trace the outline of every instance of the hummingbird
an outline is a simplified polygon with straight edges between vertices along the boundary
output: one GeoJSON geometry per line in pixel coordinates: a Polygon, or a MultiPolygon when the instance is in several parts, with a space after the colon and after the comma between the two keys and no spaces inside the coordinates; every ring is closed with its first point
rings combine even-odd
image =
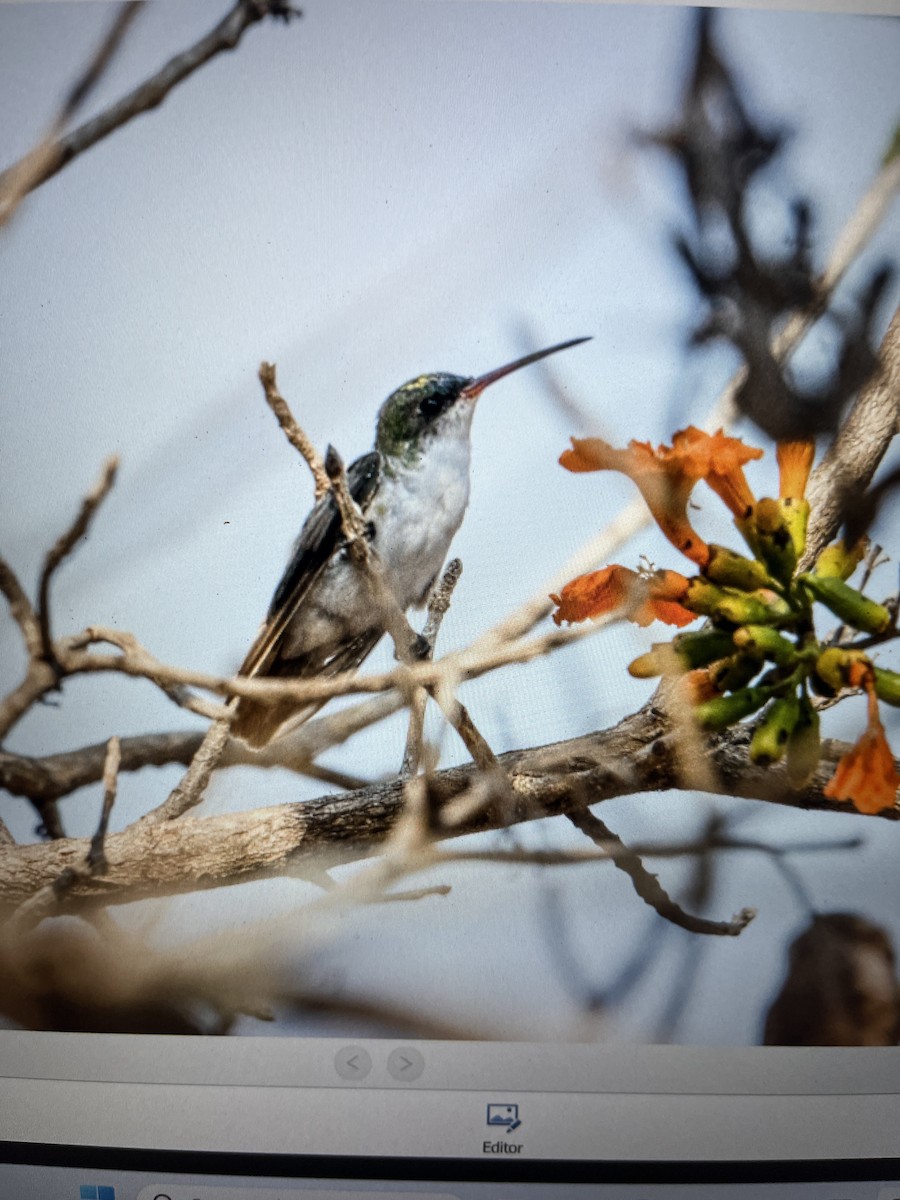
{"type": "MultiPolygon", "coordinates": [[[[389,395],[378,412],[374,450],[356,459],[346,471],[347,489],[364,516],[370,546],[380,561],[385,579],[402,611],[425,605],[464,516],[469,499],[472,420],[479,395],[502,378],[548,356],[590,340],[578,338],[536,351],[474,378],[436,372],[412,378],[389,395]]],[[[260,631],[237,674],[246,676],[300,679],[331,676],[359,667],[385,633],[370,584],[349,555],[336,500],[329,490],[315,503],[303,526],[260,631]]],[[[238,702],[230,731],[253,747],[264,747],[289,720],[292,727],[311,717],[325,701],[300,707],[289,699],[268,705],[244,696],[238,702]]]]}

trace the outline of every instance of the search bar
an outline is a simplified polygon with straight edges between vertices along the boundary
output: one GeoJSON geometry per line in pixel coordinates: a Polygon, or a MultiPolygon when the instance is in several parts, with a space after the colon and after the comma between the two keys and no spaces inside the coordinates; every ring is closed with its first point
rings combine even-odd
{"type": "Polygon", "coordinates": [[[232,1186],[168,1184],[149,1185],[141,1190],[136,1200],[365,1200],[374,1196],[381,1200],[460,1200],[455,1196],[444,1193],[384,1192],[373,1185],[373,1189],[357,1190],[327,1191],[317,1187],[291,1183],[279,1188],[260,1188],[250,1185],[236,1187],[232,1186]]]}

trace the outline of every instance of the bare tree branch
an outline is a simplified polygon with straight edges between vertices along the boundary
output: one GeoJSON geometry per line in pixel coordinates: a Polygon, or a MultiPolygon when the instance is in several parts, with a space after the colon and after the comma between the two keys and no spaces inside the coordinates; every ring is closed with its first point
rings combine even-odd
{"type": "Polygon", "coordinates": [[[59,679],[57,673],[49,663],[41,659],[32,658],[29,663],[25,679],[10,693],[0,701],[0,742],[28,710],[48,692],[58,686],[59,679]]]}
{"type": "Polygon", "coordinates": [[[0,557],[0,591],[6,598],[9,605],[11,614],[20,628],[26,649],[30,657],[38,656],[42,649],[42,642],[40,622],[26,594],[13,570],[5,560],[0,557]]]}
{"type": "MultiPolygon", "coordinates": [[[[51,178],[75,158],[140,114],[159,106],[171,90],[220,53],[234,49],[247,29],[269,16],[288,21],[300,12],[284,0],[239,0],[226,16],[192,47],[174,57],[156,73],[112,106],[67,134],[57,137],[59,129],[72,114],[72,99],[80,102],[99,73],[96,63],[103,67],[124,30],[112,31],[92,66],[73,90],[59,118],[59,124],[36,150],[0,174],[0,225],[6,219],[21,198],[51,178]]],[[[126,18],[124,14],[118,20],[127,24],[134,12],[126,18]]]]}
{"type": "Polygon", "coordinates": [[[294,417],[288,405],[278,388],[276,376],[276,365],[264,362],[260,366],[258,374],[266,400],[276,417],[289,442],[305,459],[313,475],[315,483],[315,499],[319,500],[331,487],[324,463],[311,441],[294,417]]]}
{"type": "MultiPolygon", "coordinates": [[[[447,566],[441,579],[428,601],[427,617],[422,636],[428,647],[422,660],[431,660],[442,621],[449,608],[451,598],[462,572],[462,562],[455,557],[447,566]]],[[[422,734],[428,695],[424,688],[417,687],[409,703],[410,714],[401,772],[401,777],[409,777],[416,773],[422,753],[422,734]]]]}
{"type": "MultiPolygon", "coordinates": [[[[212,724],[195,754],[185,775],[163,803],[151,812],[142,817],[139,823],[149,825],[175,821],[201,802],[208,783],[222,756],[229,737],[229,720],[219,720],[212,724]]],[[[229,707],[234,708],[234,702],[229,707]]]]}
{"type": "MultiPolygon", "coordinates": [[[[227,885],[277,874],[293,874],[306,860],[323,866],[367,856],[382,844],[404,811],[404,781],[397,779],[345,795],[202,819],[160,820],[153,815],[106,839],[107,871],[103,878],[78,878],[66,899],[94,898],[106,904],[227,885]]],[[[667,742],[665,717],[650,705],[610,729],[564,742],[500,755],[498,761],[509,781],[510,796],[475,805],[469,819],[443,831],[453,837],[581,810],[614,797],[642,791],[674,790],[679,787],[678,761],[667,742]]],[[[757,767],[746,758],[750,729],[740,726],[711,740],[710,749],[721,794],[785,805],[793,808],[852,814],[856,820],[864,819],[850,805],[826,798],[822,791],[846,745],[826,741],[821,764],[809,784],[792,790],[783,767],[757,767]]],[[[0,904],[17,904],[84,860],[89,844],[82,838],[0,850],[0,904]]],[[[437,813],[484,777],[472,764],[439,772],[429,780],[430,803],[437,813]]],[[[900,821],[900,808],[878,813],[883,820],[900,821]]]]}
{"type": "Polygon", "coordinates": [[[50,129],[38,144],[20,161],[0,175],[0,229],[8,222],[26,195],[48,177],[57,159],[60,145],[59,138],[67,123],[71,120],[99,81],[115,54],[126,32],[142,6],[144,0],[134,0],[125,4],[116,15],[108,32],[89,63],[70,91],[50,129]]]}
{"type": "Polygon", "coordinates": [[[119,462],[118,457],[112,456],[105,463],[99,480],[83,500],[77,517],[69,528],[57,541],[47,554],[39,584],[38,614],[40,620],[43,655],[51,664],[55,663],[50,621],[49,587],[54,573],[88,530],[93,517],[114,484],[119,462]]]}
{"type": "Polygon", "coordinates": [[[837,534],[848,499],[865,491],[898,429],[900,414],[900,308],[895,313],[881,346],[879,370],[862,391],[829,450],[812,475],[808,491],[811,511],[806,550],[800,569],[808,569],[819,553],[837,534]]]}
{"type": "MultiPolygon", "coordinates": [[[[219,767],[250,765],[263,769],[277,767],[303,774],[312,773],[312,760],[323,750],[342,743],[355,733],[386,718],[403,707],[403,699],[395,693],[380,696],[310,722],[258,751],[251,750],[240,739],[229,739],[219,767]]],[[[0,751],[0,787],[12,794],[39,801],[60,799],[85,786],[98,782],[102,777],[107,743],[101,742],[70,751],[36,758],[0,751]]],[[[120,772],[138,771],[146,767],[187,766],[203,742],[205,733],[196,731],[173,731],[122,738],[120,772]]]]}
{"type": "Polygon", "coordinates": [[[628,848],[601,819],[587,809],[567,813],[569,820],[597,844],[603,846],[614,865],[628,875],[637,894],[661,916],[666,920],[693,933],[718,936],[738,936],[756,916],[756,909],[744,908],[730,921],[713,921],[688,913],[669,896],[662,887],[658,878],[647,870],[638,854],[628,848]]]}
{"type": "Polygon", "coordinates": [[[87,862],[90,870],[102,872],[106,866],[104,847],[110,817],[117,793],[118,775],[121,760],[120,739],[114,736],[108,740],[103,770],[103,778],[104,792],[102,810],[97,830],[91,841],[87,862]]]}

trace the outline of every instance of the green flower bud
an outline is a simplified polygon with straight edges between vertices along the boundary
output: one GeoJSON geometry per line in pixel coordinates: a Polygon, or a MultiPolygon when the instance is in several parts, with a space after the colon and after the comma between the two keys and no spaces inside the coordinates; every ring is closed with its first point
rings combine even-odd
{"type": "Polygon", "coordinates": [[[628,666],[627,670],[632,677],[641,679],[652,678],[677,671],[679,662],[670,642],[654,644],[651,649],[633,660],[628,666]]]}
{"type": "Polygon", "coordinates": [[[853,664],[859,663],[870,665],[868,657],[863,651],[839,648],[835,646],[825,648],[815,661],[815,671],[819,678],[835,693],[848,684],[848,671],[853,664]]]}
{"type": "Polygon", "coordinates": [[[678,634],[673,638],[671,646],[684,669],[690,670],[707,665],[717,660],[733,654],[734,648],[731,633],[717,630],[701,630],[678,634]]]}
{"type": "Polygon", "coordinates": [[[699,615],[711,617],[715,615],[719,604],[731,594],[728,590],[710,582],[702,576],[697,576],[690,579],[684,597],[681,602],[685,607],[699,615]]]}
{"type": "Polygon", "coordinates": [[[710,557],[703,574],[710,580],[721,585],[736,588],[742,591],[753,591],[772,583],[764,564],[755,559],[751,559],[723,546],[712,544],[709,547],[710,557]]]}
{"type": "Polygon", "coordinates": [[[867,537],[862,537],[849,549],[844,542],[840,541],[825,548],[818,557],[815,564],[814,572],[817,576],[836,578],[843,580],[848,579],[853,573],[866,552],[868,541],[867,537]]]}
{"type": "Polygon", "coordinates": [[[782,623],[795,616],[793,611],[786,601],[773,592],[763,589],[750,593],[736,593],[725,596],[716,607],[714,615],[737,625],[760,625],[782,623]]]}
{"type": "Polygon", "coordinates": [[[720,586],[710,582],[701,575],[690,579],[682,604],[698,614],[728,621],[736,625],[781,623],[793,617],[795,613],[784,599],[771,590],[761,589],[751,592],[720,586]]]}
{"type": "Polygon", "coordinates": [[[797,645],[769,625],[750,625],[740,627],[732,636],[735,646],[762,659],[771,660],[781,667],[793,664],[797,657],[797,645]]]}
{"type": "Polygon", "coordinates": [[[752,655],[740,653],[733,656],[710,668],[710,673],[713,684],[718,691],[736,691],[745,687],[758,675],[761,669],[761,661],[752,655]]]}
{"type": "Polygon", "coordinates": [[[810,507],[807,499],[787,497],[779,501],[785,524],[789,532],[797,560],[801,557],[806,547],[806,539],[810,507]]]}
{"type": "Polygon", "coordinates": [[[814,598],[822,603],[842,621],[863,632],[877,634],[885,631],[890,623],[891,615],[886,607],[866,597],[839,578],[819,575],[815,573],[806,573],[798,577],[801,583],[814,598]]]}
{"type": "Polygon", "coordinates": [[[787,745],[786,766],[789,779],[793,787],[799,788],[806,784],[816,769],[820,756],[819,716],[806,694],[800,698],[798,719],[795,724],[787,745]]]}
{"type": "Polygon", "coordinates": [[[796,500],[792,501],[763,498],[756,503],[750,521],[751,528],[748,532],[756,551],[773,574],[783,582],[790,582],[805,540],[805,519],[803,515],[804,506],[808,516],[808,506],[805,501],[796,500]],[[801,539],[801,550],[797,550],[796,539],[801,539]]]}
{"type": "Polygon", "coordinates": [[[875,666],[873,670],[875,691],[878,698],[893,706],[900,706],[900,674],[893,671],[875,666]]]}
{"type": "Polygon", "coordinates": [[[800,715],[800,702],[795,692],[774,700],[763,715],[752,736],[749,751],[749,755],[752,761],[761,765],[767,765],[779,761],[786,751],[790,737],[800,715]]]}
{"type": "Polygon", "coordinates": [[[713,731],[724,729],[761,708],[771,696],[771,689],[766,687],[745,687],[729,694],[704,701],[696,705],[694,709],[695,719],[702,728],[713,731]]]}

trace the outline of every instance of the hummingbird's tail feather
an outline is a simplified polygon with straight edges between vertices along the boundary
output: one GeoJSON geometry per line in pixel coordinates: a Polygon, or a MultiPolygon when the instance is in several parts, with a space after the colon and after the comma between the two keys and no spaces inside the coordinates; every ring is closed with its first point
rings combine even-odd
{"type": "MultiPolygon", "coordinates": [[[[244,697],[239,700],[231,726],[231,734],[246,742],[252,749],[262,749],[289,723],[290,729],[295,729],[316,714],[328,700],[323,700],[301,705],[290,699],[267,702],[244,697]]],[[[329,678],[358,667],[371,652],[384,633],[381,629],[373,628],[364,631],[347,642],[324,662],[319,654],[287,659],[278,658],[268,665],[264,673],[256,677],[296,679],[313,678],[329,678]]]]}
{"type": "Polygon", "coordinates": [[[262,749],[273,739],[282,727],[290,720],[292,729],[308,720],[321,708],[324,701],[298,708],[295,702],[288,700],[266,703],[245,698],[239,702],[231,727],[231,734],[240,739],[253,749],[262,749]]]}

